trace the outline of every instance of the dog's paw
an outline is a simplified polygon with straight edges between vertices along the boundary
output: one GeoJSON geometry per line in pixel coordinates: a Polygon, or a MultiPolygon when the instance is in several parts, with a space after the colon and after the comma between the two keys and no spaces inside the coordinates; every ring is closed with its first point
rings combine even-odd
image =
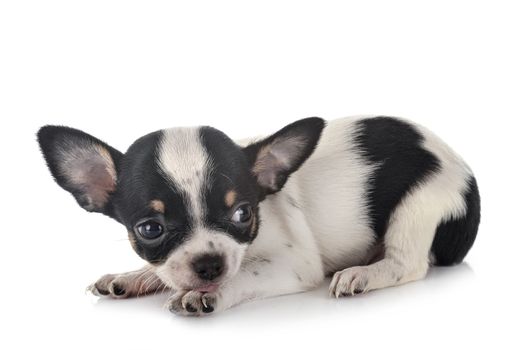
{"type": "Polygon", "coordinates": [[[168,299],[166,306],[170,311],[178,315],[191,316],[198,316],[207,315],[214,312],[217,306],[218,293],[211,293],[195,291],[178,291],[168,299]]]}
{"type": "Polygon", "coordinates": [[[330,296],[338,298],[338,297],[359,294],[366,293],[369,289],[369,271],[367,266],[356,266],[335,273],[330,284],[329,291],[330,296]]]}
{"type": "Polygon", "coordinates": [[[132,295],[134,288],[134,281],[130,278],[123,274],[118,275],[116,274],[108,274],[103,276],[94,283],[87,287],[88,291],[97,296],[111,297],[117,299],[122,299],[130,297],[132,295]]]}

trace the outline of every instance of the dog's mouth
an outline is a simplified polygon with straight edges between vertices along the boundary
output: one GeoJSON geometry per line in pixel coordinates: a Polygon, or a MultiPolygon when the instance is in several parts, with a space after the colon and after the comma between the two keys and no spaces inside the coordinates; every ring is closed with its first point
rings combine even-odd
{"type": "Polygon", "coordinates": [[[214,292],[218,289],[219,285],[220,284],[215,283],[211,283],[209,284],[195,288],[194,290],[197,291],[201,292],[210,293],[214,292]]]}

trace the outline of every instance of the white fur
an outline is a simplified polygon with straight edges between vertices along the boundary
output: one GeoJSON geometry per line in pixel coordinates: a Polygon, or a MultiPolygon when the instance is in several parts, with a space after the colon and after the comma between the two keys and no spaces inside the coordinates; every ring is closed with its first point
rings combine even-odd
{"type": "Polygon", "coordinates": [[[188,197],[189,201],[190,211],[195,223],[199,223],[203,213],[204,207],[202,203],[203,186],[207,183],[204,182],[211,170],[211,165],[207,154],[200,140],[199,128],[172,128],[163,131],[162,139],[159,150],[159,164],[167,179],[173,183],[178,188],[182,189],[188,197]]]}
{"type": "Polygon", "coordinates": [[[185,242],[175,250],[168,258],[165,263],[157,267],[156,272],[159,277],[168,285],[173,289],[186,290],[202,287],[204,285],[196,285],[197,277],[192,268],[191,264],[193,259],[208,253],[221,255],[225,260],[226,269],[221,277],[213,283],[225,283],[229,277],[234,276],[237,272],[243,259],[246,249],[246,245],[238,243],[228,235],[221,232],[212,230],[202,226],[194,228],[194,232],[187,242],[185,242]]]}

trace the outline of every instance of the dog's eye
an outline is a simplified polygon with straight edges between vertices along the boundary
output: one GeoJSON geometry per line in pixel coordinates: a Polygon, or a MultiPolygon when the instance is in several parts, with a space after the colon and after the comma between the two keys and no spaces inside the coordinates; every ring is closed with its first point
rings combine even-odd
{"type": "Polygon", "coordinates": [[[164,231],[163,226],[159,223],[155,221],[151,220],[150,220],[143,223],[139,224],[136,228],[141,237],[145,238],[146,239],[153,239],[157,238],[162,235],[163,231],[164,231]]]}
{"type": "Polygon", "coordinates": [[[242,224],[249,222],[252,216],[252,210],[251,206],[247,204],[242,204],[244,205],[239,206],[236,210],[232,216],[231,220],[235,223],[242,224]]]}

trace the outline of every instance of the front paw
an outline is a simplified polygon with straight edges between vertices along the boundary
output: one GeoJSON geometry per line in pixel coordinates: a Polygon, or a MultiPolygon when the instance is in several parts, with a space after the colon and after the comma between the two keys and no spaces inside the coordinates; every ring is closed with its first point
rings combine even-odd
{"type": "Polygon", "coordinates": [[[219,296],[218,292],[212,293],[193,291],[177,291],[173,296],[168,299],[166,306],[170,311],[178,315],[189,316],[200,316],[207,315],[214,312],[217,308],[219,296]]]}
{"type": "Polygon", "coordinates": [[[110,297],[116,299],[122,299],[130,297],[133,289],[132,283],[131,279],[127,278],[124,274],[119,275],[113,274],[107,274],[98,279],[95,283],[91,284],[87,289],[89,291],[93,294],[97,296],[110,297]]]}

